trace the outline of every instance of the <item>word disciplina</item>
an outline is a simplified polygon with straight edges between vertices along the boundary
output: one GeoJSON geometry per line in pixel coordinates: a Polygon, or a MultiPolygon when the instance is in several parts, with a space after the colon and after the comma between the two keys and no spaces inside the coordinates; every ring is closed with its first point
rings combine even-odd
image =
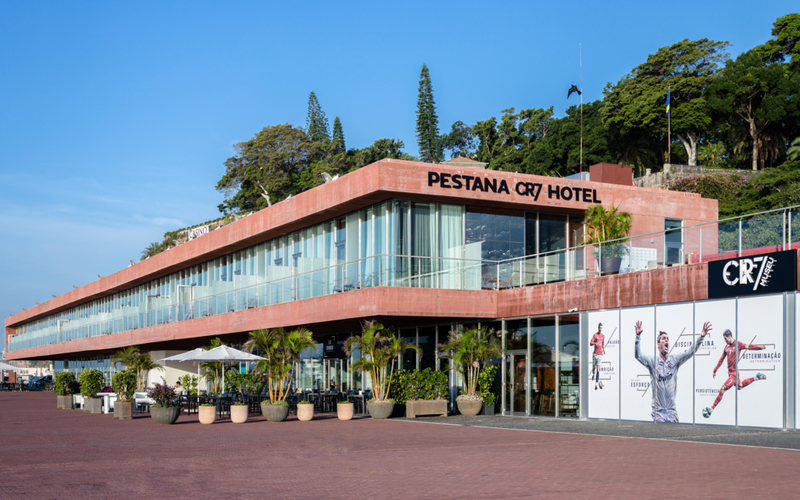
{"type": "MultiPolygon", "coordinates": [[[[489,179],[478,176],[428,172],[428,187],[436,184],[442,188],[477,190],[488,192],[511,194],[506,180],[489,179]]],[[[597,197],[596,189],[551,185],[547,185],[547,195],[548,199],[571,200],[596,203],[603,203],[597,197]]],[[[521,196],[530,196],[537,202],[544,184],[519,181],[515,186],[516,193],[521,196]]]]}

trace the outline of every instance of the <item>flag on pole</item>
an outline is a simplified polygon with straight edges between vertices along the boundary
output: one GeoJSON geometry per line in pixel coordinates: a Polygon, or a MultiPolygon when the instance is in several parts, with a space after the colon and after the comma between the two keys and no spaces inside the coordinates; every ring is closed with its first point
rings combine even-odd
{"type": "Polygon", "coordinates": [[[668,90],[666,102],[666,114],[669,115],[670,113],[670,89],[668,86],[668,90]]]}

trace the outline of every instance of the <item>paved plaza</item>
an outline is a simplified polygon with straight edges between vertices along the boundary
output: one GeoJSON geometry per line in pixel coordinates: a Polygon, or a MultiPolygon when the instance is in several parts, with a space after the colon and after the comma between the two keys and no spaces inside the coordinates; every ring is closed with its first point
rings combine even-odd
{"type": "Polygon", "coordinates": [[[366,417],[347,422],[325,415],[305,423],[291,417],[284,423],[269,423],[255,414],[246,424],[237,425],[224,418],[209,426],[199,424],[195,416],[182,415],[174,426],[156,426],[147,415],[121,422],[108,415],[90,415],[77,410],[57,410],[54,393],[0,393],[0,498],[40,499],[105,498],[406,498],[727,498],[787,498],[795,495],[800,474],[800,441],[795,433],[728,429],[713,427],[596,422],[558,421],[550,419],[488,417],[377,421],[366,417]]]}

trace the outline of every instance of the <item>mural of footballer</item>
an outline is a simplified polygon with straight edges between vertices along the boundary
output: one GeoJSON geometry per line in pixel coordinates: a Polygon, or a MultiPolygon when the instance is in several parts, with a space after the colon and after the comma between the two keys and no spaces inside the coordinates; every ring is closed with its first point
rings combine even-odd
{"type": "Polygon", "coordinates": [[[754,377],[744,380],[740,380],[737,367],[739,352],[743,350],[762,350],[766,347],[752,344],[746,344],[740,341],[736,342],[734,339],[731,331],[728,329],[723,332],[723,337],[726,343],[725,347],[719,361],[713,371],[713,377],[716,378],[716,373],[727,356],[728,372],[728,378],[721,388],[714,402],[711,407],[707,407],[702,410],[703,417],[709,418],[712,412],[721,401],[726,391],[736,385],[738,391],[758,380],[765,380],[766,376],[761,373],[757,373],[754,377]]]}
{"type": "Polygon", "coordinates": [[[600,389],[602,389],[603,385],[599,378],[600,376],[600,372],[601,356],[605,355],[604,344],[605,340],[602,331],[603,327],[602,323],[598,323],[598,331],[591,337],[590,346],[594,346],[594,349],[592,357],[592,371],[590,374],[590,382],[593,378],[595,382],[595,390],[597,390],[599,385],[600,389]]]}
{"type": "Polygon", "coordinates": [[[678,369],[695,354],[704,340],[711,330],[712,325],[708,322],[704,323],[699,339],[684,352],[677,354],[670,354],[669,343],[669,335],[665,332],[659,332],[656,339],[657,343],[658,354],[655,358],[641,354],[640,343],[640,336],[643,331],[642,322],[638,321],[635,325],[636,340],[635,345],[635,358],[648,369],[651,379],[650,385],[653,389],[652,408],[652,416],[655,422],[666,422],[675,423],[679,422],[676,407],[677,377],[678,369]]]}

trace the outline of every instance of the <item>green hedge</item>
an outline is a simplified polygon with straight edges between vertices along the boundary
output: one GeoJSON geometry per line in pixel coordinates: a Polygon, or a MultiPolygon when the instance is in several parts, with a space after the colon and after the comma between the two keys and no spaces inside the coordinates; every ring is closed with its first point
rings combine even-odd
{"type": "Polygon", "coordinates": [[[404,405],[410,399],[421,400],[448,399],[448,376],[446,372],[433,370],[429,368],[422,370],[398,370],[394,372],[391,377],[391,385],[389,395],[389,399],[394,400],[396,404],[404,405]]]}

